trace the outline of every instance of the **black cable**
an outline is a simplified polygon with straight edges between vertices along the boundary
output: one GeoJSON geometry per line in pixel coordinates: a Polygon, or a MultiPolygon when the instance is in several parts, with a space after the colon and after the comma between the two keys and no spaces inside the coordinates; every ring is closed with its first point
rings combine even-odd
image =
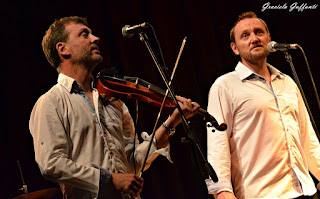
{"type": "Polygon", "coordinates": [[[315,83],[311,72],[311,69],[310,69],[308,61],[304,51],[301,46],[297,45],[298,48],[302,51],[306,64],[310,78],[314,90],[318,105],[319,111],[320,109],[320,102],[319,97],[316,86],[315,87],[315,83]]]}
{"type": "Polygon", "coordinates": [[[163,65],[163,68],[165,72],[165,74],[168,80],[169,79],[170,82],[172,80],[168,78],[170,77],[168,74],[168,68],[165,62],[164,55],[163,57],[163,52],[159,41],[157,37],[156,32],[154,29],[154,27],[150,24],[148,22],[148,25],[151,29],[155,39],[158,46],[158,47],[160,54],[163,65]]]}
{"type": "MultiPolygon", "coordinates": [[[[306,98],[303,90],[301,85],[297,74],[293,65],[292,58],[289,52],[288,51],[284,51],[285,56],[286,60],[289,64],[296,83],[299,89],[307,110],[309,114],[311,122],[317,135],[319,135],[319,132],[316,124],[311,111],[306,98]]],[[[301,46],[300,48],[302,49],[301,46]]]]}

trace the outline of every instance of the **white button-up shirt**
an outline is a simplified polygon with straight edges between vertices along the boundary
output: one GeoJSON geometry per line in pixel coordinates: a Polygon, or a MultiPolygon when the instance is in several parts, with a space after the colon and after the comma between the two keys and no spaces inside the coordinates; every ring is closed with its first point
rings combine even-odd
{"type": "MultiPolygon", "coordinates": [[[[110,172],[127,173],[134,173],[133,166],[133,142],[136,141],[136,147],[135,156],[137,171],[138,173],[143,163],[149,142],[145,141],[138,145],[138,140],[134,138],[134,125],[130,115],[126,106],[122,101],[118,100],[107,105],[103,105],[95,88],[93,92],[94,107],[78,83],[73,79],[63,74],[59,74],[58,83],[38,100],[33,109],[30,120],[30,131],[34,139],[35,158],[43,175],[61,184],[65,185],[63,191],[71,190],[69,186],[73,187],[72,195],[79,198],[96,198],[99,191],[100,168],[103,168],[110,172]]],[[[160,154],[167,156],[169,159],[169,144],[165,149],[156,150],[156,143],[153,142],[145,169],[149,167],[152,161],[160,154]]]]}
{"type": "Polygon", "coordinates": [[[222,191],[233,191],[238,199],[247,198],[293,198],[302,195],[313,195],[316,191],[314,183],[310,175],[309,170],[318,179],[320,179],[320,147],[318,139],[313,129],[300,92],[293,80],[270,65],[268,67],[271,74],[271,86],[267,81],[239,62],[235,70],[218,78],[212,86],[209,93],[208,112],[220,122],[226,123],[228,127],[226,131],[222,132],[217,131],[212,134],[212,129],[208,127],[208,159],[218,176],[219,180],[216,184],[210,179],[206,180],[210,194],[216,194],[222,191]],[[233,183],[232,187],[231,178],[233,183]]]}

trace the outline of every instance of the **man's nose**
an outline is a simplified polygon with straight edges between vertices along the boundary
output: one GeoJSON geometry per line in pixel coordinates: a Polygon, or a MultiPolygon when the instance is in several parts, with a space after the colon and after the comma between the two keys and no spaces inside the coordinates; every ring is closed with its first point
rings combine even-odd
{"type": "Polygon", "coordinates": [[[96,36],[92,35],[92,43],[94,43],[98,44],[100,40],[100,38],[96,36]]]}
{"type": "Polygon", "coordinates": [[[251,43],[255,43],[259,41],[259,39],[256,34],[252,34],[251,37],[251,43]]]}

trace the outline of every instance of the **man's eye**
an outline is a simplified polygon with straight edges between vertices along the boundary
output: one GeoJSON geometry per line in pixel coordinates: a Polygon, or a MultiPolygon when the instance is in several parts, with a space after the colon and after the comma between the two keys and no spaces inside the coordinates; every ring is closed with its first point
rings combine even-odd
{"type": "Polygon", "coordinates": [[[88,33],[87,32],[83,32],[81,35],[81,36],[88,37],[88,33]]]}
{"type": "Polygon", "coordinates": [[[248,35],[246,33],[241,36],[242,38],[246,38],[248,35]]]}

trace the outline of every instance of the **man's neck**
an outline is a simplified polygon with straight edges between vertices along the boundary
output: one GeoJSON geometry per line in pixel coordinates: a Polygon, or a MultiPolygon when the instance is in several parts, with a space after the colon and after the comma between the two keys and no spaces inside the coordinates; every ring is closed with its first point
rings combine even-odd
{"type": "Polygon", "coordinates": [[[92,80],[92,74],[91,76],[92,71],[90,71],[84,67],[83,66],[73,65],[69,65],[67,66],[61,66],[61,73],[73,78],[81,85],[85,92],[91,92],[91,86],[90,84],[92,80]]]}

